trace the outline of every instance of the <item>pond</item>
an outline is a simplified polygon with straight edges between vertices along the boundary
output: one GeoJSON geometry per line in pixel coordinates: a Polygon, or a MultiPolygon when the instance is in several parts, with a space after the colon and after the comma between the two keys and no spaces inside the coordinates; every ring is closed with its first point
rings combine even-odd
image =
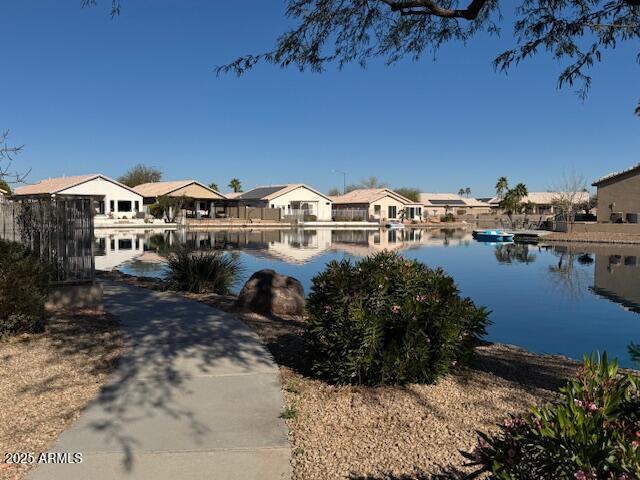
{"type": "Polygon", "coordinates": [[[463,294],[491,310],[492,325],[488,329],[487,340],[516,345],[535,352],[562,354],[579,360],[585,352],[604,351],[618,358],[622,366],[639,367],[628,350],[631,342],[640,343],[640,246],[588,244],[511,244],[495,245],[477,242],[472,239],[470,230],[407,229],[403,230],[365,229],[352,230],[323,228],[288,230],[146,231],[96,231],[96,268],[105,270],[117,268],[126,273],[145,276],[161,276],[165,274],[162,253],[172,246],[184,243],[197,248],[222,248],[240,256],[244,271],[236,291],[255,270],[270,268],[300,280],[308,293],[312,278],[329,260],[360,257],[384,249],[394,249],[409,258],[417,259],[431,266],[441,266],[454,278],[463,294]]]}

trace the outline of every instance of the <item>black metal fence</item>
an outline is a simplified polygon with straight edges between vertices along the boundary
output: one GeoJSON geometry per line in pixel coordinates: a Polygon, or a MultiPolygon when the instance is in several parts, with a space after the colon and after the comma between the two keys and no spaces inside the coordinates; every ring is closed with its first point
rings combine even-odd
{"type": "Polygon", "coordinates": [[[33,198],[14,200],[0,196],[0,238],[20,243],[27,246],[45,262],[52,267],[54,283],[69,283],[93,281],[95,274],[93,251],[93,207],[91,199],[82,197],[48,198],[33,198]]]}

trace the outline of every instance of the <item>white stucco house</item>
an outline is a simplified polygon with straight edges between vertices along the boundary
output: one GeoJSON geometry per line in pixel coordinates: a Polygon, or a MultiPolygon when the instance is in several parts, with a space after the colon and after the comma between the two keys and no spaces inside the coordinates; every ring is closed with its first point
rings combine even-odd
{"type": "Polygon", "coordinates": [[[331,221],[332,217],[332,203],[331,198],[304,184],[283,184],[285,185],[262,186],[237,194],[231,200],[238,202],[238,206],[248,206],[281,209],[283,218],[294,217],[304,220],[331,221]]]}
{"type": "Polygon", "coordinates": [[[14,197],[63,196],[75,196],[92,197],[94,201],[96,218],[128,219],[139,218],[143,215],[142,211],[143,205],[143,197],[128,186],[101,174],[86,175],[52,178],[42,180],[34,184],[27,185],[15,188],[14,197]]]}

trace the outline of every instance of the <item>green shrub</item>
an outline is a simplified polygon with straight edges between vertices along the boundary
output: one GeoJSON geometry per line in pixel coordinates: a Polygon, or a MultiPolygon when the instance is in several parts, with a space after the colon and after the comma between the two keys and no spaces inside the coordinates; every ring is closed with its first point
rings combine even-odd
{"type": "Polygon", "coordinates": [[[451,213],[447,213],[447,214],[440,217],[440,221],[443,222],[455,222],[456,220],[455,216],[451,213]]]}
{"type": "Polygon", "coordinates": [[[232,286],[236,283],[241,269],[239,259],[226,252],[212,251],[194,252],[184,247],[168,255],[167,263],[169,270],[168,281],[172,287],[178,290],[196,293],[210,293],[227,294],[232,286]]]}
{"type": "Polygon", "coordinates": [[[16,243],[0,240],[0,335],[39,331],[43,328],[45,321],[45,304],[49,280],[49,270],[26,248],[16,243]]]}
{"type": "Polygon", "coordinates": [[[524,416],[509,416],[500,427],[500,432],[493,436],[480,433],[478,446],[473,454],[464,455],[473,460],[472,465],[481,465],[478,475],[486,471],[491,472],[491,478],[503,480],[540,479],[576,479],[580,480],[603,479],[629,480],[640,478],[640,378],[619,374],[616,361],[608,363],[606,354],[599,360],[585,357],[584,364],[576,379],[571,380],[561,389],[562,399],[556,404],[532,409],[531,414],[524,416]]]}
{"type": "Polygon", "coordinates": [[[386,251],[354,263],[348,260],[330,262],[324,271],[314,278],[307,304],[308,314],[305,336],[313,373],[335,383],[389,384],[411,382],[432,382],[449,371],[455,363],[466,364],[473,358],[474,348],[489,322],[484,308],[477,308],[470,299],[460,297],[454,281],[439,268],[434,270],[419,262],[406,260],[396,254],[386,251]]]}

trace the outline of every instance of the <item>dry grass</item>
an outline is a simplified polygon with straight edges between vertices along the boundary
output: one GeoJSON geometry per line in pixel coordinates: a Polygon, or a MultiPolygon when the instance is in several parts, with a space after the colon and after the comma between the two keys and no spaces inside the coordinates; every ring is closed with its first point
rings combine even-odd
{"type": "MultiPolygon", "coordinates": [[[[536,355],[512,346],[492,344],[478,348],[479,358],[475,368],[461,370],[433,385],[385,386],[381,387],[335,386],[311,378],[307,372],[301,335],[303,322],[302,318],[270,318],[256,314],[236,312],[238,316],[255,330],[269,349],[280,367],[286,404],[287,420],[293,456],[294,480],[331,480],[336,479],[369,480],[411,480],[445,478],[461,478],[470,471],[463,466],[465,461],[459,451],[471,451],[475,446],[477,430],[492,430],[507,414],[526,411],[531,405],[551,401],[556,397],[557,388],[576,371],[577,363],[564,357],[536,355]]],[[[185,295],[227,311],[233,311],[233,297],[213,295],[185,295]]],[[[161,289],[157,282],[124,278],[127,283],[161,289]]]]}
{"type": "MultiPolygon", "coordinates": [[[[103,312],[91,311],[81,311],[70,313],[58,312],[53,315],[44,332],[37,334],[26,334],[8,338],[0,341],[0,449],[4,457],[4,452],[32,452],[36,455],[49,447],[60,433],[76,420],[85,404],[94,397],[115,366],[123,345],[117,320],[103,312]]],[[[0,480],[24,478],[30,465],[8,465],[0,462],[0,480]]]]}

